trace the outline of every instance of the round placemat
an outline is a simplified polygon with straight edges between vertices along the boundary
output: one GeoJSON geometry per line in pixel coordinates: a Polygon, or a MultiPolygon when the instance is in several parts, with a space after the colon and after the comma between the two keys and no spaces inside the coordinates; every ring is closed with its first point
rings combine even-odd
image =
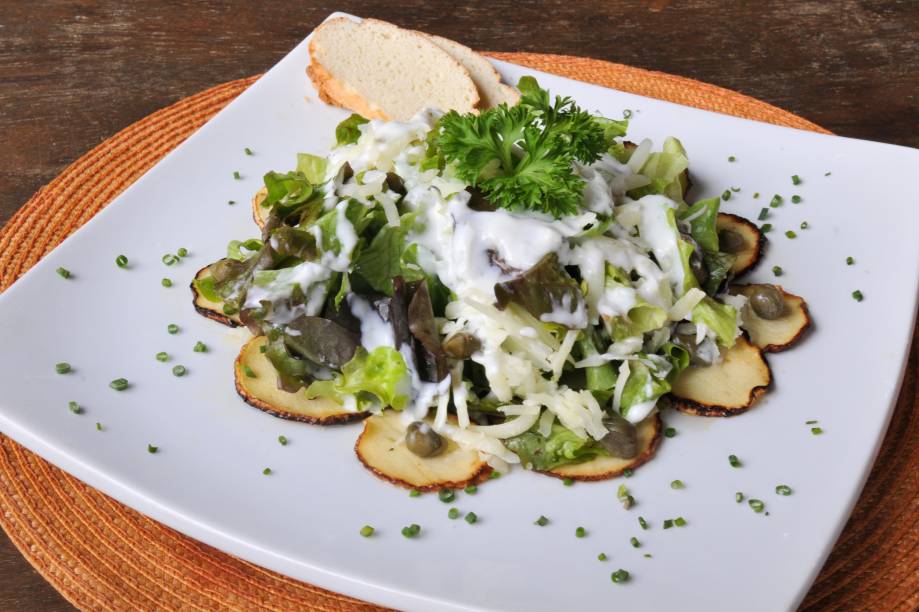
{"type": "MultiPolygon", "coordinates": [[[[28,561],[69,601],[83,609],[302,609],[335,610],[378,609],[371,605],[271,572],[202,544],[148,518],[84,484],[5,437],[0,437],[0,524],[28,561]]],[[[919,412],[917,402],[919,343],[914,342],[904,387],[887,436],[868,484],[837,545],[802,606],[806,609],[851,609],[914,610],[919,604],[919,528],[915,519],[919,514],[919,412]]],[[[130,126],[84,155],[37,192],[0,231],[0,292],[9,285],[253,82],[254,77],[219,85],[167,107],[130,126]]],[[[496,53],[492,56],[557,74],[647,96],[762,121],[827,133],[822,128],[794,115],[744,95],[688,79],[596,60],[556,55],[496,53]]]]}

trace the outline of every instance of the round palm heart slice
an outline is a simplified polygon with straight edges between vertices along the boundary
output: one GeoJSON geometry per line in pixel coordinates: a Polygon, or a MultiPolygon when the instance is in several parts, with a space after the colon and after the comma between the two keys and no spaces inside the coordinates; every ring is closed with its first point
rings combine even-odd
{"type": "MultiPolygon", "coordinates": [[[[758,316],[749,304],[744,308],[742,328],[748,333],[752,343],[767,352],[777,352],[785,350],[798,343],[812,324],[807,305],[802,297],[786,292],[781,286],[776,286],[783,296],[785,306],[783,315],[775,319],[765,319],[758,316]]],[[[730,288],[731,293],[749,296],[754,289],[754,285],[735,285],[730,288]]]]}
{"type": "Polygon", "coordinates": [[[719,213],[716,222],[716,227],[719,232],[726,230],[733,231],[743,239],[743,248],[733,254],[737,255],[730,272],[736,277],[746,273],[757,265],[762,257],[766,242],[765,237],[756,225],[744,218],[736,215],[725,213],[719,213]]]}
{"type": "Polygon", "coordinates": [[[329,399],[309,399],[304,389],[291,393],[278,388],[276,370],[269,360],[261,351],[261,347],[267,345],[267,340],[263,335],[252,339],[245,344],[235,362],[235,384],[238,394],[250,405],[280,418],[321,425],[331,425],[351,422],[365,418],[369,413],[345,410],[339,403],[329,399]]]}
{"type": "Polygon", "coordinates": [[[637,431],[640,451],[635,458],[625,459],[614,457],[599,457],[583,463],[565,465],[543,473],[558,478],[585,481],[593,481],[609,479],[620,476],[628,469],[634,469],[651,459],[660,443],[662,428],[660,414],[655,412],[637,425],[637,431]]]}
{"type": "Polygon", "coordinates": [[[262,205],[267,196],[267,188],[261,187],[252,198],[252,211],[254,220],[260,229],[262,229],[267,221],[270,211],[268,208],[262,205]]]}
{"type": "MultiPolygon", "coordinates": [[[[193,296],[193,304],[196,311],[203,316],[210,319],[231,327],[239,327],[241,324],[238,314],[228,315],[223,312],[223,302],[210,300],[199,291],[193,281],[190,286],[193,296]]],[[[211,277],[211,264],[203,268],[197,272],[194,279],[195,281],[211,277]]]]}
{"type": "Polygon", "coordinates": [[[461,449],[453,440],[445,438],[446,448],[438,455],[425,458],[412,453],[404,443],[406,428],[402,413],[392,410],[386,410],[365,420],[364,429],[355,445],[355,451],[362,464],[378,477],[397,485],[422,491],[462,488],[485,480],[493,470],[481,457],[478,451],[461,449]]]}
{"type": "Polygon", "coordinates": [[[745,412],[764,394],[771,383],[771,372],[760,348],[750,343],[744,336],[736,338],[735,346],[722,352],[722,362],[708,366],[691,366],[682,372],[673,384],[671,395],[675,407],[682,412],[703,416],[731,416],[745,412]]]}

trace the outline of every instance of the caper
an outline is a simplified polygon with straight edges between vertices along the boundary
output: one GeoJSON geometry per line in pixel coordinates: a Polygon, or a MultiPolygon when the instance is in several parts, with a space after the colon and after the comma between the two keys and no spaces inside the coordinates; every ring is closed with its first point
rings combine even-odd
{"type": "Polygon", "coordinates": [[[625,459],[634,458],[638,453],[637,432],[635,426],[617,413],[610,413],[603,417],[602,422],[609,432],[598,442],[614,456],[625,459]]]}
{"type": "Polygon", "coordinates": [[[740,252],[745,248],[746,244],[744,237],[739,232],[728,229],[718,231],[719,246],[719,250],[729,253],[736,253],[740,252]]]}
{"type": "Polygon", "coordinates": [[[397,174],[393,172],[388,172],[386,176],[386,185],[388,189],[400,195],[406,195],[407,192],[402,178],[397,174]]]}
{"type": "Polygon", "coordinates": [[[436,432],[426,423],[422,421],[415,421],[408,426],[405,437],[406,448],[413,453],[421,457],[432,457],[437,455],[443,451],[446,445],[443,437],[436,432]]]}
{"type": "Polygon", "coordinates": [[[481,342],[473,335],[465,332],[461,332],[452,336],[443,342],[442,346],[446,354],[450,357],[456,359],[466,359],[481,348],[481,342]]]}
{"type": "Polygon", "coordinates": [[[781,317],[784,311],[784,300],[782,294],[775,286],[768,284],[751,285],[751,291],[749,295],[749,303],[756,315],[764,319],[773,320],[781,317]]]}

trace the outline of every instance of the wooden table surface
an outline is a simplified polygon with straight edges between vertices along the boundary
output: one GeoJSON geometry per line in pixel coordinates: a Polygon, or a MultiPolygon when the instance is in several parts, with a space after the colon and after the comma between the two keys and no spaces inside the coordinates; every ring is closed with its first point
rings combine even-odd
{"type": "MultiPolygon", "coordinates": [[[[690,77],[736,90],[792,111],[842,135],[919,147],[919,2],[912,0],[796,0],[749,3],[730,0],[605,0],[489,1],[474,5],[442,0],[307,2],[170,2],[51,0],[36,2],[0,1],[0,225],[31,195],[79,156],[120,129],[162,107],[215,84],[261,72],[271,67],[334,9],[374,17],[453,38],[480,50],[545,52],[588,56],[690,77]]],[[[22,558],[5,536],[0,537],[0,609],[70,610],[69,606],[22,558]]],[[[913,363],[904,393],[917,385],[913,363]]]]}

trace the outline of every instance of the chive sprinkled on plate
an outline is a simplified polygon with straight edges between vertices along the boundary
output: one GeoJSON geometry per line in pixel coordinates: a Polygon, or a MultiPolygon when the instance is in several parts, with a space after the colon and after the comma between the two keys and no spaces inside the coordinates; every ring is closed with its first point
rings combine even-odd
{"type": "Polygon", "coordinates": [[[769,209],[764,207],[760,211],[758,215],[758,220],[765,220],[769,215],[769,209]]]}
{"type": "Polygon", "coordinates": [[[413,489],[409,492],[409,497],[419,497],[421,496],[421,492],[419,490],[413,489]]]}
{"type": "Polygon", "coordinates": [[[599,552],[597,559],[600,561],[606,561],[608,558],[606,554],[602,552],[600,554],[599,552]]]}
{"type": "Polygon", "coordinates": [[[409,538],[414,538],[418,536],[421,531],[421,527],[417,524],[412,524],[402,528],[401,532],[404,537],[409,538]]]}
{"type": "Polygon", "coordinates": [[[234,200],[228,200],[228,205],[235,205],[236,203],[236,201],[234,200]]]}
{"type": "Polygon", "coordinates": [[[638,517],[638,522],[640,526],[643,530],[648,530],[649,526],[646,520],[641,516],[638,517]]]}
{"type": "Polygon", "coordinates": [[[541,514],[534,522],[535,525],[542,527],[546,526],[549,522],[548,518],[542,515],[541,514]]]}
{"type": "Polygon", "coordinates": [[[792,203],[797,204],[801,202],[802,200],[801,196],[796,194],[797,195],[792,195],[791,198],[792,203]]]}
{"type": "Polygon", "coordinates": [[[774,276],[779,277],[777,276],[782,276],[783,272],[783,269],[779,266],[773,266],[772,271],[774,275],[774,276]]]}
{"type": "Polygon", "coordinates": [[[732,467],[737,468],[742,466],[741,462],[736,455],[731,454],[728,458],[729,463],[732,467]]]}
{"type": "Polygon", "coordinates": [[[744,494],[741,492],[736,492],[735,495],[735,501],[738,503],[742,503],[745,498],[744,494]]]}
{"type": "Polygon", "coordinates": [[[371,537],[374,534],[375,528],[369,525],[364,525],[359,531],[359,533],[362,537],[367,538],[371,537]]]}
{"type": "Polygon", "coordinates": [[[674,525],[678,527],[683,527],[687,525],[687,521],[682,517],[677,517],[674,521],[674,525]]]}
{"type": "Polygon", "coordinates": [[[736,161],[736,157],[732,155],[728,157],[728,162],[734,162],[736,161]]]}
{"type": "Polygon", "coordinates": [[[240,180],[241,178],[240,172],[238,171],[234,171],[233,174],[233,178],[236,180],[240,180]]]}
{"type": "Polygon", "coordinates": [[[455,508],[450,508],[448,512],[448,517],[449,519],[454,520],[458,518],[461,514],[461,513],[458,508],[453,507],[455,508]]]}
{"type": "Polygon", "coordinates": [[[449,503],[455,500],[455,492],[451,489],[441,489],[438,493],[438,497],[440,501],[445,503],[449,503]]]}
{"type": "Polygon", "coordinates": [[[790,496],[793,492],[791,488],[787,485],[777,485],[775,488],[775,492],[779,495],[786,496],[790,496]]]}
{"type": "Polygon", "coordinates": [[[785,236],[790,239],[794,239],[797,237],[797,233],[792,230],[788,230],[785,232],[785,236]]]}
{"type": "Polygon", "coordinates": [[[265,467],[262,472],[265,476],[272,474],[272,469],[269,467],[265,467]]]}
{"type": "Polygon", "coordinates": [[[166,266],[171,266],[175,264],[179,261],[179,258],[175,255],[168,253],[162,256],[162,261],[166,266]]]}
{"type": "Polygon", "coordinates": [[[100,422],[96,422],[95,426],[97,431],[102,431],[103,429],[103,427],[101,423],[100,422]]]}
{"type": "Polygon", "coordinates": [[[164,287],[168,288],[173,286],[173,282],[170,278],[166,277],[163,277],[161,281],[161,285],[164,287]]]}
{"type": "Polygon", "coordinates": [[[159,448],[159,447],[148,443],[147,449],[149,454],[154,454],[158,452],[159,448]]]}
{"type": "Polygon", "coordinates": [[[474,512],[469,511],[464,518],[464,520],[469,524],[474,524],[477,522],[478,518],[475,512],[474,512]]]}
{"type": "Polygon", "coordinates": [[[760,193],[759,192],[755,192],[753,195],[754,200],[755,199],[759,199],[760,195],[760,193]]]}
{"type": "Polygon", "coordinates": [[[852,292],[852,298],[859,302],[863,301],[864,297],[862,292],[860,290],[856,290],[852,292]]]}
{"type": "Polygon", "coordinates": [[[673,520],[671,519],[667,519],[663,521],[663,529],[669,529],[673,527],[673,520]]]}
{"type": "Polygon", "coordinates": [[[732,194],[730,190],[725,190],[722,194],[721,199],[725,201],[730,200],[732,195],[732,194]]]}
{"type": "Polygon", "coordinates": [[[282,446],[286,446],[288,443],[288,439],[287,437],[283,435],[279,435],[278,437],[278,441],[282,446]]]}
{"type": "Polygon", "coordinates": [[[644,552],[643,557],[650,559],[652,558],[652,555],[649,553],[645,553],[644,552]]]}
{"type": "Polygon", "coordinates": [[[676,436],[677,432],[676,428],[671,427],[667,427],[664,431],[664,435],[669,438],[672,438],[676,436]]]}
{"type": "Polygon", "coordinates": [[[772,230],[773,226],[769,223],[765,223],[760,227],[760,231],[763,233],[767,233],[772,230]]]}
{"type": "Polygon", "coordinates": [[[632,469],[630,468],[625,468],[623,471],[622,475],[626,478],[630,478],[633,474],[634,473],[632,469]]]}
{"type": "Polygon", "coordinates": [[[464,488],[464,492],[471,495],[476,494],[478,489],[476,485],[470,485],[464,488]]]}
{"type": "Polygon", "coordinates": [[[761,500],[752,498],[748,500],[749,506],[755,511],[753,512],[760,513],[764,511],[765,505],[761,500]]]}
{"type": "Polygon", "coordinates": [[[249,147],[245,147],[244,149],[244,153],[248,156],[250,156],[254,155],[253,151],[249,147]]]}
{"type": "Polygon", "coordinates": [[[670,484],[671,489],[678,490],[676,489],[681,489],[685,488],[685,485],[681,480],[677,479],[673,480],[670,484]]]}
{"type": "Polygon", "coordinates": [[[633,111],[629,109],[627,109],[623,111],[623,118],[628,119],[632,117],[633,115],[633,111]]]}
{"type": "Polygon", "coordinates": [[[855,261],[854,257],[848,256],[845,261],[848,266],[854,265],[855,261]]]}
{"type": "Polygon", "coordinates": [[[778,194],[775,194],[770,202],[770,207],[775,208],[776,208],[782,204],[784,200],[782,196],[778,194]]]}
{"type": "Polygon", "coordinates": [[[184,376],[187,372],[186,366],[181,365],[177,365],[172,368],[172,372],[176,377],[180,377],[184,376]]]}
{"type": "Polygon", "coordinates": [[[730,186],[730,190],[735,193],[739,193],[741,190],[741,188],[739,187],[730,186]]]}
{"type": "Polygon", "coordinates": [[[71,412],[75,414],[82,414],[83,410],[81,406],[75,401],[68,401],[68,407],[71,412]]]}
{"type": "Polygon", "coordinates": [[[624,509],[628,510],[634,505],[635,501],[633,497],[630,493],[627,487],[622,483],[617,490],[617,496],[618,500],[622,503],[624,509]]]}
{"type": "Polygon", "coordinates": [[[178,333],[180,329],[178,325],[172,323],[167,325],[167,332],[172,335],[176,334],[178,333]]]}
{"type": "Polygon", "coordinates": [[[802,179],[797,175],[792,175],[791,180],[793,185],[799,185],[802,183],[802,179]]]}
{"type": "Polygon", "coordinates": [[[808,229],[809,225],[809,224],[806,220],[801,222],[800,226],[799,226],[801,230],[805,230],[808,229]]]}
{"type": "Polygon", "coordinates": [[[193,352],[203,353],[208,351],[207,347],[203,342],[199,341],[194,345],[193,350],[193,352]]]}
{"type": "Polygon", "coordinates": [[[641,545],[640,541],[634,536],[630,538],[630,542],[631,546],[635,548],[639,548],[642,546],[641,545]]]}
{"type": "Polygon", "coordinates": [[[496,470],[489,474],[488,478],[491,480],[500,478],[502,474],[498,471],[496,470]]]}
{"type": "Polygon", "coordinates": [[[576,528],[575,532],[575,536],[578,538],[582,538],[586,536],[586,529],[580,526],[576,528]]]}
{"type": "Polygon", "coordinates": [[[158,352],[155,356],[156,360],[161,362],[165,362],[169,360],[169,355],[165,352],[158,352]]]}
{"type": "Polygon", "coordinates": [[[67,269],[63,267],[58,267],[56,271],[57,274],[61,277],[65,279],[69,279],[72,275],[70,271],[67,269]]]}
{"type": "Polygon", "coordinates": [[[812,427],[810,432],[814,435],[821,435],[823,432],[822,428],[818,427],[812,427]]]}
{"type": "Polygon", "coordinates": [[[829,171],[825,173],[824,176],[828,177],[832,175],[832,172],[829,172],[829,171]]]}
{"type": "Polygon", "coordinates": [[[805,424],[810,425],[812,425],[818,423],[818,420],[814,419],[813,420],[809,420],[805,421],[805,424]]]}
{"type": "Polygon", "coordinates": [[[57,374],[67,374],[71,372],[72,368],[70,364],[66,362],[60,362],[55,364],[55,370],[57,374]]]}
{"type": "Polygon", "coordinates": [[[178,257],[183,258],[187,256],[188,254],[188,250],[183,247],[179,247],[181,248],[177,249],[177,253],[176,253],[178,257]]]}
{"type": "Polygon", "coordinates": [[[570,478],[564,478],[563,481],[563,485],[566,486],[570,487],[574,484],[574,480],[570,478]]]}
{"type": "Polygon", "coordinates": [[[115,262],[118,267],[123,269],[128,266],[128,259],[125,255],[121,254],[116,257],[115,262]]]}
{"type": "Polygon", "coordinates": [[[630,575],[628,571],[623,569],[619,569],[611,574],[611,581],[618,584],[628,582],[630,579],[630,575]]]}
{"type": "Polygon", "coordinates": [[[122,391],[128,388],[129,384],[128,380],[124,378],[118,378],[113,380],[109,384],[110,388],[116,391],[122,391]]]}

